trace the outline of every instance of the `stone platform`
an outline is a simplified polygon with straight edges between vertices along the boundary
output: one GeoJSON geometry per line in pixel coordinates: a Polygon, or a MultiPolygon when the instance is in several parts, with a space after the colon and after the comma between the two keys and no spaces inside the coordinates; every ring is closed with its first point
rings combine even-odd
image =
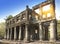
{"type": "Polygon", "coordinates": [[[28,42],[16,41],[4,40],[0,40],[0,44],[60,44],[60,41],[53,42],[47,41],[38,41],[28,42]]]}

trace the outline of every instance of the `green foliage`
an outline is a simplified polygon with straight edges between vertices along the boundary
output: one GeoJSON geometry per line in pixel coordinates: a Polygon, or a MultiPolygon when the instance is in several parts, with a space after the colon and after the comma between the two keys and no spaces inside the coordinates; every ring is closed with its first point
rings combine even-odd
{"type": "Polygon", "coordinates": [[[0,23],[0,37],[4,37],[5,33],[5,22],[1,22],[3,23],[0,23]]]}
{"type": "Polygon", "coordinates": [[[58,20],[57,23],[57,31],[58,39],[60,39],[60,20],[58,20]]]}
{"type": "MultiPolygon", "coordinates": [[[[6,29],[5,24],[6,26],[5,22],[1,22],[0,25],[0,37],[4,37],[5,33],[5,27],[6,29]]],[[[8,20],[12,18],[14,16],[10,15],[5,19],[8,20]]]]}
{"type": "Polygon", "coordinates": [[[58,32],[60,32],[59,28],[60,30],[60,20],[58,20],[57,23],[57,28],[58,32]]]}
{"type": "Polygon", "coordinates": [[[10,19],[14,17],[11,15],[10,14],[7,18],[8,21],[10,19]]]}

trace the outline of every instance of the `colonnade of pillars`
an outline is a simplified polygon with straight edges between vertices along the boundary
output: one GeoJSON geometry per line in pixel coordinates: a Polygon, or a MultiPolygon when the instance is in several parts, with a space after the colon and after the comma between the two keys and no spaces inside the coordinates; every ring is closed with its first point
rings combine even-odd
{"type": "Polygon", "coordinates": [[[24,38],[24,40],[27,40],[28,36],[28,25],[26,23],[25,28],[26,29],[22,29],[25,27],[22,28],[22,26],[19,26],[11,28],[7,28],[6,30],[5,39],[10,40],[19,40],[19,41],[24,38]],[[25,36],[24,37],[24,35],[25,35],[25,36]]]}
{"type": "MultiPolygon", "coordinates": [[[[26,24],[24,28],[24,30],[22,30],[22,26],[18,26],[13,28],[7,29],[6,28],[6,33],[5,38],[8,40],[21,40],[22,38],[22,34],[24,39],[24,41],[28,41],[28,35],[29,37],[28,28],[28,24],[26,24]],[[22,31],[24,31],[23,35],[22,33],[22,31]]],[[[49,40],[52,41],[56,40],[56,27],[55,29],[56,25],[54,24],[57,24],[53,21],[51,21],[50,24],[49,29],[50,33],[50,37],[49,40]]],[[[44,34],[43,33],[43,29],[41,23],[39,23],[39,40],[42,41],[43,41],[44,34]]],[[[46,31],[45,34],[47,36],[44,36],[48,38],[47,35],[48,37],[48,32],[47,31],[49,30],[44,30],[46,31]]]]}
{"type": "Polygon", "coordinates": [[[40,41],[43,41],[43,39],[48,40],[49,38],[49,41],[56,41],[57,39],[57,29],[56,20],[52,20],[49,24],[49,26],[44,25],[46,26],[45,27],[41,25],[43,24],[40,22],[39,25],[40,28],[39,29],[40,32],[39,33],[40,37],[39,35],[40,41]]]}

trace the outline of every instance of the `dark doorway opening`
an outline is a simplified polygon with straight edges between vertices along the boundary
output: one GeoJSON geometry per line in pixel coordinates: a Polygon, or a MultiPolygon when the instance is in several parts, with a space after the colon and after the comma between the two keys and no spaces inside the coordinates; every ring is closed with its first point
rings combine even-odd
{"type": "Polygon", "coordinates": [[[23,40],[25,35],[25,25],[23,23],[21,26],[21,40],[23,40]]]}
{"type": "Polygon", "coordinates": [[[20,39],[19,38],[19,26],[16,26],[16,40],[20,39]]]}
{"type": "Polygon", "coordinates": [[[30,25],[31,29],[30,27],[31,30],[30,31],[31,35],[30,35],[33,41],[39,40],[39,25],[37,24],[34,24],[30,25]]]}
{"type": "Polygon", "coordinates": [[[14,40],[14,26],[12,29],[12,38],[10,39],[14,40]]]}
{"type": "Polygon", "coordinates": [[[50,23],[49,22],[46,22],[42,23],[43,35],[43,40],[49,40],[49,27],[50,23]]]}
{"type": "Polygon", "coordinates": [[[10,27],[9,29],[9,40],[10,38],[10,27]]]}

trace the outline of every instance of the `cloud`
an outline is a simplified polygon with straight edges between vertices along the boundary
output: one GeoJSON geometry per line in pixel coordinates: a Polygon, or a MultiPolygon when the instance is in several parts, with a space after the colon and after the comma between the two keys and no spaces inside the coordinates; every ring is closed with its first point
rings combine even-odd
{"type": "Polygon", "coordinates": [[[6,22],[5,21],[4,19],[0,19],[0,23],[2,22],[6,22]]]}

